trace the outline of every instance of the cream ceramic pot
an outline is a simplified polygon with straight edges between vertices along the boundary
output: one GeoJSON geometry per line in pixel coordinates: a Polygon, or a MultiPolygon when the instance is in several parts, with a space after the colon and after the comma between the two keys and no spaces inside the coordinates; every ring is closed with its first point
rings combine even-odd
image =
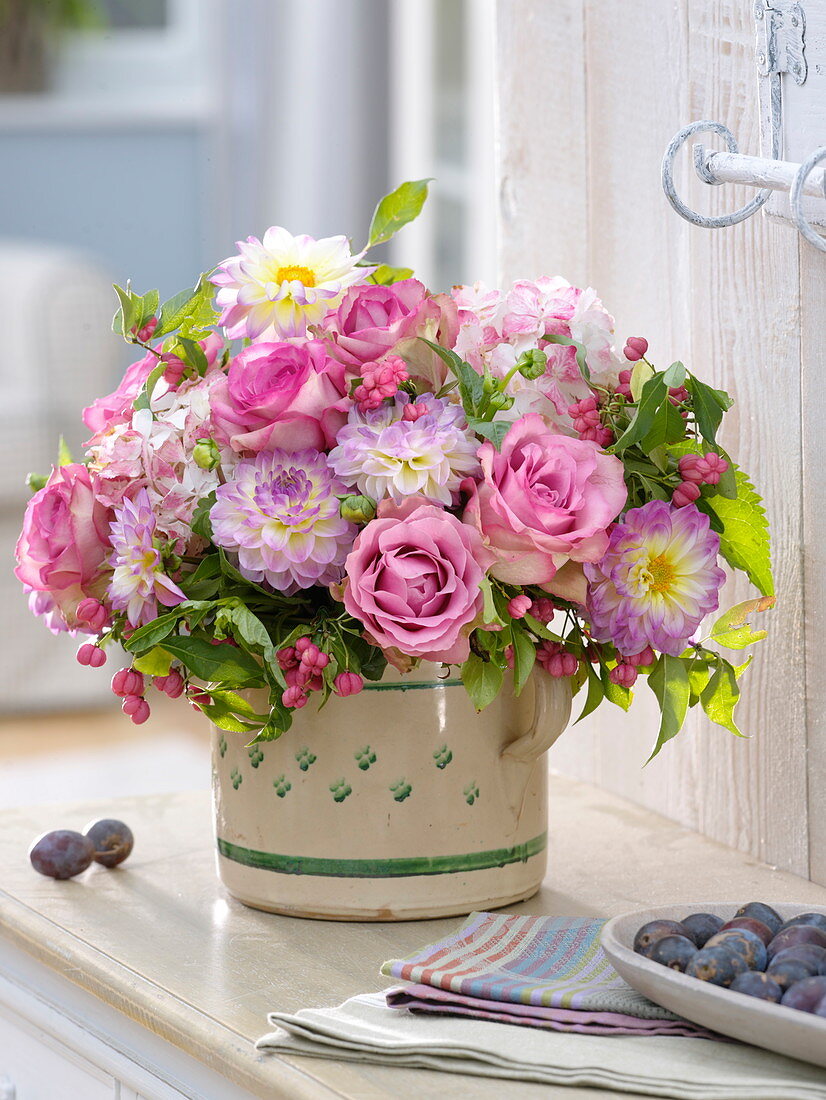
{"type": "Polygon", "coordinates": [[[571,707],[570,685],[536,670],[518,699],[509,689],[478,715],[458,678],[439,679],[439,666],[425,665],[405,677],[390,669],[382,681],[349,698],[332,697],[321,711],[313,700],[296,716],[293,726],[280,740],[247,748],[244,736],[213,729],[213,769],[219,875],[229,892],[247,905],[277,913],[325,919],[399,920],[446,916],[501,906],[529,897],[538,889],[546,868],[547,789],[544,753],[566,726],[571,707]]]}

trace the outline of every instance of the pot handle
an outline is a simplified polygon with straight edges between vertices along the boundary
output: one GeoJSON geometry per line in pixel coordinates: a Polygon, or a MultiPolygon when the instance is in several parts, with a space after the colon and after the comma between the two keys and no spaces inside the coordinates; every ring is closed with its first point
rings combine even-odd
{"type": "Polygon", "coordinates": [[[572,695],[569,679],[556,679],[537,667],[533,674],[535,697],[534,714],[526,732],[504,747],[501,753],[502,758],[521,763],[531,763],[552,746],[567,726],[571,711],[572,695]]]}

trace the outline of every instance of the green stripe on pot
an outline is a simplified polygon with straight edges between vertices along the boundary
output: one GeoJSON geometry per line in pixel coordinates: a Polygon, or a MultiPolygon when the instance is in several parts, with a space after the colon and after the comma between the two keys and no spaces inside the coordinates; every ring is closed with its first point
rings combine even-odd
{"type": "Polygon", "coordinates": [[[385,878],[443,874],[487,869],[527,860],[543,851],[546,847],[547,833],[543,833],[524,843],[510,847],[465,854],[382,859],[330,859],[315,857],[291,856],[248,849],[218,838],[217,845],[219,853],[226,858],[250,867],[285,874],[357,878],[385,878]]]}
{"type": "Polygon", "coordinates": [[[462,686],[463,681],[457,677],[448,679],[422,682],[400,683],[377,683],[365,682],[362,690],[369,691],[404,691],[446,687],[451,687],[462,686]]]}

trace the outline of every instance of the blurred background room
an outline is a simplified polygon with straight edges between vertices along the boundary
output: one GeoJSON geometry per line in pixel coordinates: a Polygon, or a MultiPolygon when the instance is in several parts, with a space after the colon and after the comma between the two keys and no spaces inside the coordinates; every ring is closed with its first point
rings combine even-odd
{"type": "Polygon", "coordinates": [[[424,216],[402,232],[388,259],[409,266],[433,289],[496,276],[494,148],[494,0],[0,0],[0,286],[7,328],[0,350],[0,594],[4,618],[0,658],[0,805],[166,791],[209,784],[208,741],[205,719],[180,702],[158,702],[147,725],[134,727],[108,689],[118,656],[100,670],[79,667],[72,638],[54,636],[31,613],[11,567],[26,500],[28,471],[48,472],[60,433],[75,450],[85,439],[79,411],[95,397],[111,390],[130,361],[129,350],[109,329],[116,302],[110,284],[129,280],[140,293],[157,286],[162,299],[194,283],[198,275],[235,251],[234,241],[275,224],[318,237],[343,233],[362,243],[377,199],[403,179],[435,178],[424,216]]]}

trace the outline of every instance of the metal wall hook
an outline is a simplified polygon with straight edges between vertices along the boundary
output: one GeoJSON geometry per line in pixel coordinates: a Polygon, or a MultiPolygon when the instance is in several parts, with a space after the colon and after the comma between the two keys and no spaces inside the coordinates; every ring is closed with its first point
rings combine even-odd
{"type": "MultiPolygon", "coordinates": [[[[764,206],[768,215],[793,222],[805,239],[820,251],[826,251],[826,241],[817,231],[812,223],[826,227],[826,210],[821,214],[816,204],[807,199],[804,210],[803,195],[826,199],[826,171],[818,166],[826,160],[826,146],[817,149],[801,164],[781,159],[785,108],[782,97],[784,78],[794,93],[806,83],[810,63],[805,56],[805,37],[806,21],[802,4],[794,0],[756,0],[754,13],[757,41],[755,58],[760,96],[762,157],[741,155],[735,137],[726,126],[711,120],[697,121],[679,131],[667,148],[662,164],[662,186],[668,201],[681,216],[693,224],[707,228],[722,228],[742,222],[764,206]],[[678,151],[692,135],[704,132],[720,135],[726,143],[727,152],[713,151],[698,143],[693,148],[694,167],[699,178],[708,185],[718,186],[728,181],[761,189],[752,199],[733,213],[717,216],[703,215],[687,206],[678,196],[674,183],[674,164],[678,151]],[[775,192],[788,192],[790,212],[781,208],[780,200],[772,197],[775,192]]],[[[815,44],[815,61],[817,56],[819,38],[815,44]]]]}
{"type": "MultiPolygon", "coordinates": [[[[702,120],[693,123],[679,131],[667,148],[662,164],[661,176],[664,192],[672,207],[685,219],[696,225],[707,228],[720,228],[733,225],[746,219],[763,206],[770,196],[770,189],[762,191],[740,209],[728,215],[714,216],[703,215],[690,208],[678,197],[673,179],[673,167],[678,151],[693,134],[701,132],[713,132],[723,136],[730,154],[740,154],[737,142],[729,129],[720,123],[708,120],[702,120]]],[[[701,180],[712,185],[722,184],[724,180],[718,180],[710,169],[704,146],[698,144],[694,149],[695,168],[701,180]]]]}
{"type": "MultiPolygon", "coordinates": [[[[809,178],[815,168],[826,160],[826,145],[813,152],[809,158],[799,167],[794,177],[790,192],[790,204],[793,217],[799,231],[814,247],[821,251],[826,252],[826,239],[816,232],[804,215],[802,209],[802,199],[809,178]]],[[[821,172],[820,188],[822,195],[826,199],[826,173],[821,172]]]]}

